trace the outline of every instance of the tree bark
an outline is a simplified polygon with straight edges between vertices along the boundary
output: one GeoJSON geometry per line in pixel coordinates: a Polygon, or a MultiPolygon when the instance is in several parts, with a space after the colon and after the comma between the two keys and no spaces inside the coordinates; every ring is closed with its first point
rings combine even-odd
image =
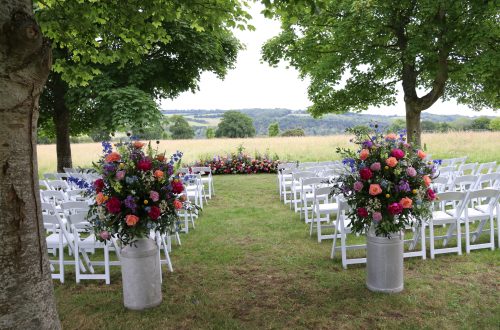
{"type": "Polygon", "coordinates": [[[417,147],[421,147],[421,113],[416,107],[414,103],[406,101],[406,118],[407,136],[408,142],[417,147]]]}
{"type": "Polygon", "coordinates": [[[60,74],[54,74],[54,111],[53,120],[55,125],[56,135],[57,172],[64,172],[64,167],[68,168],[72,168],[72,159],[70,141],[70,130],[69,126],[71,114],[65,103],[65,93],[67,89],[64,81],[62,81],[60,74]]]}
{"type": "Polygon", "coordinates": [[[38,99],[49,72],[52,60],[50,46],[43,38],[38,26],[32,17],[33,12],[31,0],[4,0],[0,5],[0,241],[2,245],[0,252],[0,329],[60,329],[60,324],[57,313],[49,264],[39,198],[38,176],[36,148],[36,131],[38,115],[38,99]]]}

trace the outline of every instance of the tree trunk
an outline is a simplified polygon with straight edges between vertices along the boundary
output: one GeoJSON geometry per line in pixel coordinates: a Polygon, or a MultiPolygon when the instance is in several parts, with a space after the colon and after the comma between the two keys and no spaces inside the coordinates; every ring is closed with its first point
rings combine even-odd
{"type": "Polygon", "coordinates": [[[408,101],[406,101],[406,120],[407,134],[408,142],[417,147],[421,147],[421,122],[420,120],[421,116],[421,112],[417,109],[415,103],[408,101]]]}
{"type": "Polygon", "coordinates": [[[50,270],[40,207],[36,153],[36,131],[38,115],[38,99],[49,72],[52,59],[49,44],[44,41],[38,26],[32,17],[33,10],[31,1],[7,0],[1,2],[0,15],[0,241],[2,245],[0,252],[0,329],[60,329],[60,324],[57,313],[50,270]]]}
{"type": "Polygon", "coordinates": [[[68,168],[72,168],[72,159],[70,141],[70,135],[69,126],[71,113],[67,107],[64,100],[66,88],[65,83],[61,78],[60,74],[54,74],[54,111],[53,120],[55,125],[56,135],[57,170],[59,172],[64,172],[64,167],[68,168]]]}

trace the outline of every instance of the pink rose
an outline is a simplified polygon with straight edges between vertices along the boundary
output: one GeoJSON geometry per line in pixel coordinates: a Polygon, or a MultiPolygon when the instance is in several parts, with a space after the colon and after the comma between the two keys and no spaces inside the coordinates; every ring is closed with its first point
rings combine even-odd
{"type": "Polygon", "coordinates": [[[399,149],[393,149],[391,152],[391,156],[395,157],[397,160],[401,159],[405,156],[405,152],[403,150],[399,149]]]}
{"type": "Polygon", "coordinates": [[[139,217],[135,216],[136,215],[128,214],[130,215],[126,215],[126,224],[129,226],[135,226],[139,220],[139,217]]]}
{"type": "Polygon", "coordinates": [[[366,180],[370,180],[368,179],[372,178],[373,174],[369,168],[364,168],[359,171],[361,179],[366,180]]]}
{"type": "Polygon", "coordinates": [[[382,221],[382,214],[379,212],[373,212],[372,217],[373,221],[378,223],[378,221],[379,223],[381,219],[382,221]]]}
{"type": "Polygon", "coordinates": [[[403,210],[403,206],[401,204],[397,203],[393,203],[388,206],[388,212],[393,215],[395,215],[400,214],[403,210]]]}
{"type": "Polygon", "coordinates": [[[107,231],[101,231],[99,235],[101,239],[105,240],[109,240],[111,237],[110,233],[107,231]]]}
{"type": "Polygon", "coordinates": [[[123,180],[124,176],[125,178],[126,171],[122,170],[120,171],[118,171],[115,176],[116,180],[120,181],[123,180]]]}
{"type": "Polygon", "coordinates": [[[353,186],[354,190],[358,192],[362,190],[363,186],[363,183],[359,181],[356,181],[353,186]]]}
{"type": "Polygon", "coordinates": [[[369,154],[369,150],[367,149],[362,149],[360,153],[360,157],[359,158],[364,161],[365,160],[368,158],[369,154]]]}
{"type": "Polygon", "coordinates": [[[417,173],[415,169],[412,167],[408,167],[406,170],[407,175],[411,177],[415,177],[417,173]]]}
{"type": "Polygon", "coordinates": [[[434,190],[429,188],[426,193],[427,194],[427,198],[431,201],[435,200],[436,199],[436,195],[434,191],[434,190]]]}
{"type": "Polygon", "coordinates": [[[159,199],[159,193],[155,191],[150,191],[150,198],[153,202],[157,202],[159,199]]]}
{"type": "Polygon", "coordinates": [[[366,217],[368,216],[368,212],[366,208],[361,207],[357,209],[357,212],[358,216],[362,217],[366,217]]]}
{"type": "Polygon", "coordinates": [[[376,162],[374,163],[370,166],[370,169],[373,171],[379,171],[381,169],[381,165],[380,162],[376,162]]]}
{"type": "Polygon", "coordinates": [[[379,184],[370,184],[369,190],[369,194],[373,196],[375,196],[383,192],[379,184]]]}

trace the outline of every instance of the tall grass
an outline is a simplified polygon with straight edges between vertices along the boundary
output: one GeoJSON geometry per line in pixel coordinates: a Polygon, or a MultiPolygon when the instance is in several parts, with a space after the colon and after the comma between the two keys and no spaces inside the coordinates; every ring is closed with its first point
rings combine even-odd
{"type": "MultiPolygon", "coordinates": [[[[240,145],[244,147],[246,152],[250,154],[257,152],[263,154],[267,152],[271,155],[276,154],[283,160],[316,161],[332,160],[339,158],[335,151],[336,147],[351,147],[355,146],[349,143],[350,135],[335,135],[333,136],[285,137],[263,138],[192,140],[165,140],[160,142],[159,150],[165,150],[168,154],[180,150],[184,152],[183,161],[188,163],[201,158],[222,155],[236,150],[240,145]]],[[[428,152],[435,159],[468,156],[468,161],[480,162],[495,161],[500,161],[500,132],[450,132],[448,133],[438,133],[424,134],[422,140],[426,147],[428,152]]],[[[73,166],[88,166],[100,156],[101,148],[99,143],[72,144],[73,166]]],[[[51,172],[56,169],[56,158],[55,145],[38,145],[38,161],[40,173],[51,172]]]]}

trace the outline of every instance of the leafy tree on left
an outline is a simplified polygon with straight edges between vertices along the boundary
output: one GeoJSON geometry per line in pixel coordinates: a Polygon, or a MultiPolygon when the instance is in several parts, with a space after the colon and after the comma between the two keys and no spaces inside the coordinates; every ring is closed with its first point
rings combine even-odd
{"type": "MultiPolygon", "coordinates": [[[[159,130],[160,113],[154,99],[176,97],[179,93],[187,90],[196,91],[201,72],[210,71],[222,78],[235,62],[237,53],[241,46],[230,30],[222,28],[198,31],[185,22],[177,21],[163,23],[163,28],[169,32],[170,39],[168,43],[159,42],[154,44],[151,51],[141,56],[139,64],[129,63],[122,67],[120,63],[92,65],[101,73],[86,86],[71,87],[64,79],[64,75],[53,71],[49,77],[46,89],[42,95],[39,127],[46,136],[56,136],[58,171],[62,171],[64,167],[72,167],[70,143],[70,135],[88,134],[105,136],[116,130],[131,130],[135,132],[145,130],[159,130]]],[[[55,51],[56,59],[64,59],[65,66],[78,68],[80,64],[68,58],[68,49],[55,51]]]]}
{"type": "Polygon", "coordinates": [[[203,1],[198,2],[178,0],[152,1],[80,1],[44,0],[42,5],[38,3],[39,18],[43,23],[43,32],[34,18],[32,0],[5,0],[0,3],[0,217],[0,239],[2,246],[0,257],[0,329],[60,329],[60,323],[57,314],[47,253],[39,196],[36,142],[39,97],[51,68],[52,58],[50,43],[44,36],[48,37],[53,44],[69,51],[68,58],[77,63],[76,67],[68,65],[66,59],[56,60],[53,68],[72,86],[88,84],[89,80],[100,73],[98,65],[139,63],[142,55],[154,50],[154,45],[161,42],[167,44],[172,38],[163,27],[163,22],[186,21],[193,30],[200,31],[241,25],[244,29],[248,15],[244,12],[242,2],[233,0],[203,1]]]}

